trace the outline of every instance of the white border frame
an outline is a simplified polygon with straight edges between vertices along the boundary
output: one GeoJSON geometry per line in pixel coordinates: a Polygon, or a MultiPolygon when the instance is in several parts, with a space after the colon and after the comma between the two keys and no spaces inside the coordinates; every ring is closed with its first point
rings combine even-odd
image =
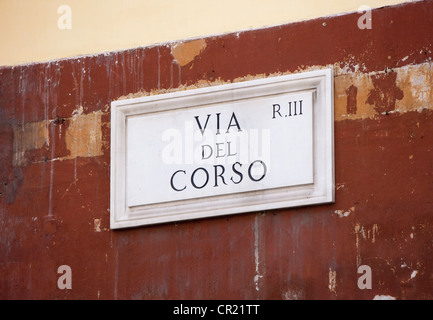
{"type": "Polygon", "coordinates": [[[130,99],[114,101],[111,104],[111,137],[110,228],[114,229],[210,217],[233,214],[335,202],[334,161],[334,85],[332,68],[315,71],[222,85],[130,99]],[[313,148],[314,180],[312,184],[255,191],[146,205],[130,208],[126,207],[126,164],[125,160],[126,128],[126,118],[134,115],[193,107],[203,105],[203,101],[210,104],[283,93],[303,91],[314,91],[313,100],[313,148]]]}

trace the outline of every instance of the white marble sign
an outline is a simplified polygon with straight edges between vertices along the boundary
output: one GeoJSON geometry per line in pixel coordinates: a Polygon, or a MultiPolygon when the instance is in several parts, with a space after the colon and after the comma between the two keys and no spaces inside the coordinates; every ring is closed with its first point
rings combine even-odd
{"type": "Polygon", "coordinates": [[[334,201],[333,130],[333,81],[331,69],[277,77],[112,102],[111,114],[111,228],[118,228],[214,216],[329,202],[334,201]]]}

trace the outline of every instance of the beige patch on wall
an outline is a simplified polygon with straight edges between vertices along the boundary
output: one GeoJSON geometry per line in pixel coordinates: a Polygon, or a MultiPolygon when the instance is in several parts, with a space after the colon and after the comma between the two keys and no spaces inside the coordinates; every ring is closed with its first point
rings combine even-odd
{"type": "MultiPolygon", "coordinates": [[[[372,78],[377,75],[384,74],[384,72],[363,73],[359,72],[337,75],[334,82],[335,90],[335,121],[349,120],[373,118],[379,114],[372,105],[367,102],[370,93],[374,88],[372,78]],[[356,108],[349,109],[349,101],[348,96],[349,88],[356,88],[355,94],[356,108]]],[[[424,109],[432,109],[433,95],[433,71],[431,63],[424,63],[417,65],[412,65],[385,71],[396,73],[396,88],[400,89],[403,93],[402,99],[396,99],[395,104],[395,109],[388,113],[403,113],[413,111],[421,111],[424,109]]]]}
{"type": "Polygon", "coordinates": [[[34,150],[42,148],[45,145],[49,146],[48,121],[42,121],[38,122],[33,122],[20,126],[14,128],[13,156],[13,166],[21,166],[26,164],[25,152],[30,150],[34,150]]]}
{"type": "Polygon", "coordinates": [[[414,111],[419,111],[423,109],[428,109],[432,108],[433,94],[433,71],[431,63],[426,63],[419,65],[411,65],[404,67],[398,69],[396,82],[398,87],[402,89],[404,93],[404,98],[396,103],[396,110],[401,112],[414,111]]]}
{"type": "Polygon", "coordinates": [[[102,140],[101,121],[102,111],[96,112],[84,115],[82,114],[76,114],[71,118],[69,126],[67,130],[65,140],[67,148],[70,152],[70,158],[81,157],[89,157],[103,155],[102,146],[102,140]]]}
{"type": "Polygon", "coordinates": [[[374,109],[370,105],[366,103],[369,92],[374,88],[370,75],[362,73],[352,73],[335,77],[334,88],[334,96],[335,120],[337,121],[349,119],[357,119],[372,118],[376,113],[374,109]],[[354,113],[348,112],[348,89],[352,87],[356,89],[356,112],[354,113]]]}
{"type": "Polygon", "coordinates": [[[179,42],[171,46],[171,53],[174,58],[179,65],[184,66],[188,64],[194,60],[196,56],[198,56],[206,47],[206,40],[202,39],[195,40],[186,42],[179,42]]]}

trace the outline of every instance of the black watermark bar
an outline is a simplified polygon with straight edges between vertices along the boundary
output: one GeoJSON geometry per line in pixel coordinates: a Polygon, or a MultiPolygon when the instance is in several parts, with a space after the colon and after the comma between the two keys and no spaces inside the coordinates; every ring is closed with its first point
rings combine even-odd
{"type": "MultiPolygon", "coordinates": [[[[85,316],[89,318],[96,317],[100,319],[106,317],[124,319],[177,319],[181,320],[188,319],[283,319],[313,318],[334,313],[337,318],[346,314],[341,310],[342,306],[350,307],[353,303],[351,310],[359,312],[374,312],[378,316],[382,310],[388,317],[392,314],[399,315],[409,308],[408,302],[394,301],[354,300],[115,300],[1,300],[0,305],[5,313],[10,310],[17,315],[26,315],[27,313],[33,317],[40,315],[49,316],[59,319],[76,316],[81,318],[85,316]]],[[[419,303],[416,308],[423,307],[419,303]]]]}

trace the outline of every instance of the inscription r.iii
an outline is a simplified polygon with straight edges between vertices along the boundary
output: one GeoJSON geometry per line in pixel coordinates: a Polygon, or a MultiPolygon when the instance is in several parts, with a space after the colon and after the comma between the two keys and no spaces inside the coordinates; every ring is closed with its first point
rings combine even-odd
{"type": "Polygon", "coordinates": [[[281,108],[280,104],[273,104],[273,115],[272,119],[275,119],[277,114],[278,114],[279,117],[288,117],[302,115],[302,104],[303,100],[298,100],[300,101],[289,101],[287,105],[287,108],[285,108],[286,114],[283,109],[283,112],[281,109],[281,108]],[[281,112],[284,113],[282,116],[281,112]]]}

